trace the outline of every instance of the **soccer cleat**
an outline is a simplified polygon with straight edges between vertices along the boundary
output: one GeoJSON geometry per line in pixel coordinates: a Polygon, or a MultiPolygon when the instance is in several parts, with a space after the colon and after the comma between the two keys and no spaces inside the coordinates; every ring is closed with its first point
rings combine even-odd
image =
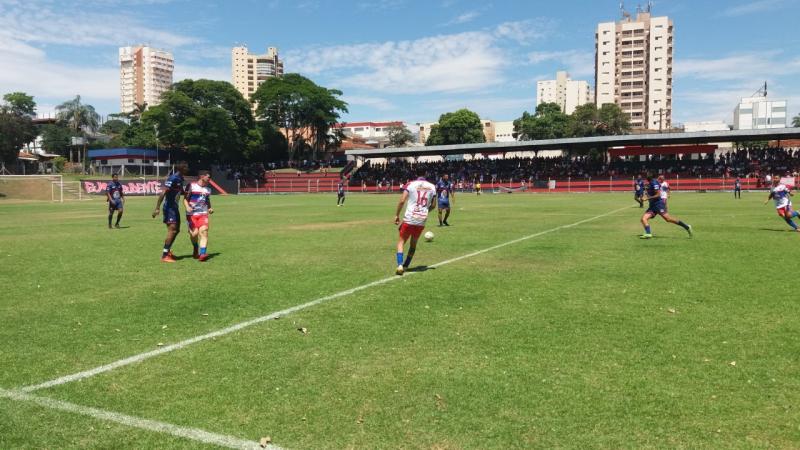
{"type": "Polygon", "coordinates": [[[693,229],[691,225],[687,225],[687,232],[690,238],[691,237],[693,236],[693,229]]]}
{"type": "Polygon", "coordinates": [[[163,262],[173,263],[178,261],[172,256],[173,255],[167,254],[167,255],[162,257],[161,260],[163,262]]]}
{"type": "Polygon", "coordinates": [[[208,254],[203,254],[198,257],[198,261],[203,262],[207,261],[208,259],[208,254]]]}
{"type": "Polygon", "coordinates": [[[402,276],[405,270],[403,265],[398,265],[397,269],[396,270],[396,275],[398,275],[402,276]]]}
{"type": "Polygon", "coordinates": [[[646,233],[642,235],[641,234],[640,239],[650,239],[654,236],[652,234],[646,233]]]}
{"type": "Polygon", "coordinates": [[[114,225],[114,229],[115,228],[119,229],[120,227],[120,226],[118,223],[114,225]]]}
{"type": "Polygon", "coordinates": [[[445,221],[442,223],[446,226],[450,226],[450,224],[446,221],[445,221]]]}
{"type": "Polygon", "coordinates": [[[197,249],[194,249],[193,251],[192,258],[194,259],[198,259],[200,255],[197,249]]]}

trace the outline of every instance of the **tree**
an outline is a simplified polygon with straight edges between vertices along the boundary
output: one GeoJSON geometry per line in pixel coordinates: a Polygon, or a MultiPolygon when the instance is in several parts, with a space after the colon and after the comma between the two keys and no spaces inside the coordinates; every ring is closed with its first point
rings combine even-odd
{"type": "Polygon", "coordinates": [[[35,116],[36,104],[33,97],[21,92],[6,93],[3,98],[10,108],[13,113],[22,116],[35,116]]]}
{"type": "Polygon", "coordinates": [[[483,132],[483,125],[478,114],[467,109],[462,109],[457,111],[443,114],[440,116],[438,124],[431,127],[431,131],[426,141],[426,145],[439,145],[460,144],[481,143],[485,142],[485,136],[483,132]]]}
{"type": "Polygon", "coordinates": [[[140,126],[132,124],[128,135],[130,144],[139,144],[151,147],[155,145],[155,129],[158,129],[158,142],[165,146],[185,151],[193,159],[206,165],[213,162],[236,162],[246,160],[249,152],[261,142],[259,133],[254,130],[255,124],[249,102],[227,81],[199,80],[184,80],[174,84],[171,89],[163,94],[161,104],[149,108],[141,117],[140,126]]]}
{"type": "Polygon", "coordinates": [[[793,127],[800,127],[800,114],[799,114],[793,118],[793,122],[792,123],[793,127]]]}
{"type": "Polygon", "coordinates": [[[555,139],[565,138],[569,136],[571,124],[570,125],[571,118],[562,112],[560,105],[553,103],[542,103],[537,106],[534,116],[525,111],[521,117],[514,121],[514,128],[520,139],[521,140],[532,140],[555,139]]]}
{"type": "Polygon", "coordinates": [[[35,112],[35,103],[32,97],[20,92],[16,92],[4,95],[4,104],[0,105],[0,159],[3,163],[12,164],[17,161],[19,152],[24,145],[34,140],[36,136],[36,129],[31,117],[35,112]]]}
{"type": "Polygon", "coordinates": [[[94,106],[83,104],[79,94],[73,100],[67,101],[56,107],[56,117],[58,121],[70,127],[78,134],[82,134],[86,131],[93,132],[97,130],[100,117],[95,111],[94,106]]]}
{"type": "Polygon", "coordinates": [[[568,134],[571,137],[589,137],[598,135],[598,128],[600,124],[599,111],[594,103],[588,103],[583,105],[578,106],[572,114],[568,134]]]}
{"type": "Polygon", "coordinates": [[[251,96],[251,100],[257,104],[256,117],[265,121],[283,131],[287,138],[288,151],[291,159],[298,159],[305,150],[310,150],[310,157],[315,160],[318,153],[331,145],[329,134],[330,130],[338,121],[341,113],[347,113],[347,104],[339,98],[343,93],[338,90],[325,88],[317,85],[310,80],[298,74],[287,74],[281,77],[270,78],[260,85],[255,93],[251,96]]]}
{"type": "Polygon", "coordinates": [[[391,125],[387,127],[386,126],[385,130],[389,140],[389,147],[403,147],[409,142],[413,140],[413,136],[412,132],[402,125],[391,125]]]}
{"type": "Polygon", "coordinates": [[[629,115],[622,111],[618,105],[609,103],[602,105],[598,112],[600,123],[599,130],[601,135],[618,135],[630,133],[631,128],[629,115]]]}
{"type": "Polygon", "coordinates": [[[74,131],[64,125],[56,124],[44,125],[41,130],[42,140],[42,148],[49,153],[64,154],[71,144],[71,138],[75,135],[74,131]]]}
{"type": "Polygon", "coordinates": [[[112,119],[107,121],[100,127],[99,131],[103,133],[108,135],[115,136],[122,134],[128,127],[129,129],[129,124],[122,120],[118,119],[112,119]]]}

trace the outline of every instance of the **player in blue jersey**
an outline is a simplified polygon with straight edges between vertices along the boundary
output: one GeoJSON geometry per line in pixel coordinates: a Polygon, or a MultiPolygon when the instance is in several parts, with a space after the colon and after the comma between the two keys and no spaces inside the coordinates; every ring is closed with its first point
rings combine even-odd
{"type": "Polygon", "coordinates": [[[739,177],[737,176],[734,183],[734,195],[736,199],[741,199],[741,181],[739,177]]]}
{"type": "Polygon", "coordinates": [[[163,201],[163,221],[167,228],[167,234],[165,240],[161,258],[162,262],[177,262],[171,250],[173,244],[176,237],[180,231],[180,221],[179,200],[183,195],[185,188],[185,183],[183,175],[186,169],[186,165],[182,164],[176,167],[176,171],[170,175],[164,183],[164,188],[158,198],[156,206],[151,216],[155,218],[159,213],[163,201]]]}
{"type": "Polygon", "coordinates": [[[445,174],[438,182],[436,186],[439,226],[450,226],[447,220],[448,220],[451,211],[450,202],[455,197],[452,184],[449,180],[449,175],[445,174]],[[444,219],[442,215],[443,210],[445,212],[444,219]]]}
{"type": "Polygon", "coordinates": [[[640,208],[644,207],[643,206],[643,202],[642,198],[644,194],[645,189],[645,185],[644,181],[639,174],[634,182],[634,199],[640,204],[640,208]]]}
{"type": "Polygon", "coordinates": [[[106,190],[108,205],[108,228],[112,229],[112,219],[114,211],[117,211],[117,218],[114,227],[116,228],[120,228],[120,221],[123,214],[124,200],[124,193],[122,184],[119,181],[118,174],[114,173],[112,176],[112,181],[108,183],[106,190]]]}
{"type": "Polygon", "coordinates": [[[690,237],[692,236],[692,227],[680,220],[673,218],[668,214],[666,204],[661,194],[661,183],[655,177],[648,175],[643,199],[649,201],[649,207],[642,217],[641,222],[644,228],[645,233],[639,237],[643,239],[648,239],[652,238],[651,228],[648,221],[659,214],[666,221],[680,226],[686,230],[690,237]]]}
{"type": "Polygon", "coordinates": [[[345,198],[346,177],[341,177],[337,185],[337,206],[344,206],[345,198]]]}

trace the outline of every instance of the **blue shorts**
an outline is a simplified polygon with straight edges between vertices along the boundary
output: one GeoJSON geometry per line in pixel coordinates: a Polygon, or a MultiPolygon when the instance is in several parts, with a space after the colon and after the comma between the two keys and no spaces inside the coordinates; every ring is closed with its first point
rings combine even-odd
{"type": "Polygon", "coordinates": [[[634,194],[635,198],[638,198],[643,196],[643,191],[635,191],[634,194]]]}
{"type": "Polygon", "coordinates": [[[120,199],[113,200],[109,202],[108,201],[109,211],[122,210],[123,210],[123,201],[120,197],[120,199]]]}
{"type": "Polygon", "coordinates": [[[450,204],[449,199],[439,199],[438,202],[438,209],[448,209],[450,208],[450,204]]]}
{"type": "Polygon", "coordinates": [[[667,207],[665,203],[661,200],[654,203],[651,203],[645,213],[651,213],[655,215],[661,215],[667,213],[667,207]]]}
{"type": "Polygon", "coordinates": [[[179,208],[176,206],[165,206],[163,209],[163,222],[166,224],[179,224],[179,208]]]}

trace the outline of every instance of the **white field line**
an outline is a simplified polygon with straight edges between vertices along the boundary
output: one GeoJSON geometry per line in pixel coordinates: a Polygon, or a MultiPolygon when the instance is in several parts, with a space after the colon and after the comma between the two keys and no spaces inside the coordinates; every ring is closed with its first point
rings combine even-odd
{"type": "MultiPolygon", "coordinates": [[[[96,375],[145,360],[159,355],[177,350],[202,341],[222,336],[263,322],[281,317],[345,296],[373,287],[388,283],[403,278],[396,276],[391,276],[292,307],[230,326],[226,328],[191,338],[147,352],[135,355],[104,365],[58,378],[35,385],[19,388],[23,392],[31,392],[56,386],[92,377],[96,375]]],[[[611,215],[631,207],[628,206],[570,224],[564,225],[529,235],[484,249],[434,264],[428,267],[434,268],[439,267],[501,248],[557,231],[570,228],[611,215]]],[[[416,274],[422,272],[408,272],[407,276],[416,274]]]]}
{"type": "MultiPolygon", "coordinates": [[[[233,449],[261,449],[258,442],[245,440],[237,437],[218,434],[195,428],[184,427],[176,425],[127,415],[49,398],[36,396],[18,391],[0,389],[0,398],[7,398],[12,400],[32,403],[49,409],[58,410],[90,417],[104,421],[117,423],[126,426],[174,436],[187,439],[206,444],[210,444],[233,449]]],[[[281,450],[281,448],[270,444],[265,447],[272,450],[281,450]]]]}

